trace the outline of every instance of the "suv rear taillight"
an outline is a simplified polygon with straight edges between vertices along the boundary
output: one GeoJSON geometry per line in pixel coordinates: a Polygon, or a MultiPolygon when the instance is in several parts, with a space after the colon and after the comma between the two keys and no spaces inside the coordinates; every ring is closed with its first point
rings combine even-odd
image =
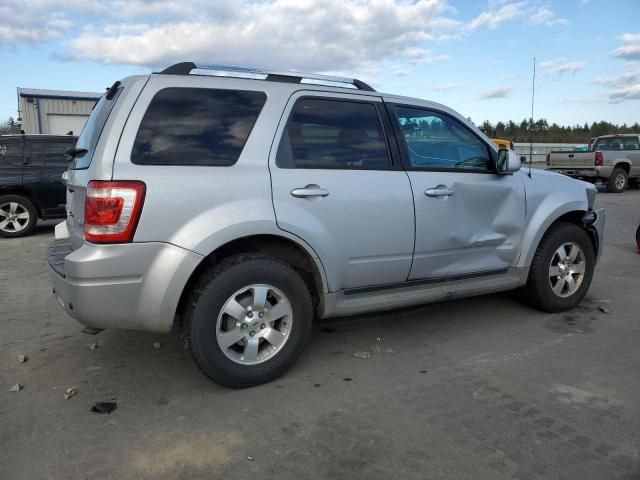
{"type": "Polygon", "coordinates": [[[144,200],[146,188],[144,183],[136,181],[90,181],[87,187],[84,212],[84,222],[85,240],[94,243],[126,243],[132,241],[137,226],[144,200]]]}
{"type": "Polygon", "coordinates": [[[595,166],[603,166],[603,153],[600,151],[596,151],[595,154],[595,166]]]}

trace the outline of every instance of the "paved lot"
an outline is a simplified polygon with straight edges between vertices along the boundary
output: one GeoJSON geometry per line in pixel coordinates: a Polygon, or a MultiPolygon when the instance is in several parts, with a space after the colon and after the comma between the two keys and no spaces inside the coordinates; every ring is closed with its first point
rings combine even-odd
{"type": "Polygon", "coordinates": [[[238,391],[222,388],[205,379],[188,361],[176,337],[108,330],[95,337],[83,334],[54,301],[47,278],[45,252],[52,235],[52,226],[41,227],[33,237],[0,243],[0,479],[191,479],[236,478],[463,479],[549,478],[594,479],[640,479],[640,256],[635,251],[633,234],[640,218],[640,189],[620,195],[601,194],[597,202],[608,209],[606,249],[587,300],[576,311],[551,316],[523,307],[511,295],[495,295],[318,325],[312,343],[298,365],[281,380],[256,388],[238,391]],[[119,408],[109,416],[88,412],[95,402],[115,399],[119,408]],[[66,401],[63,394],[68,387],[77,387],[78,394],[66,401]],[[369,360],[352,356],[361,350],[373,352],[369,360]],[[16,394],[7,391],[18,381],[25,388],[16,394]],[[28,362],[19,364],[18,354],[28,355],[28,362]],[[154,350],[154,342],[162,342],[163,348],[154,350]],[[608,306],[609,315],[598,306],[608,306]]]}

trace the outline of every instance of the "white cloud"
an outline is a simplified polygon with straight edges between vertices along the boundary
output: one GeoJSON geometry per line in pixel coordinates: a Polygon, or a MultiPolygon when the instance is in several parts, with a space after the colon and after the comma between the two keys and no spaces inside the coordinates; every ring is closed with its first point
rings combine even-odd
{"type": "Polygon", "coordinates": [[[450,57],[438,47],[443,43],[462,38],[481,28],[494,29],[505,22],[526,15],[530,0],[489,0],[487,10],[467,23],[461,21],[459,12],[449,4],[450,0],[90,0],[0,0],[0,18],[12,19],[0,27],[0,47],[42,43],[57,37],[65,37],[64,43],[54,52],[54,57],[78,61],[93,61],[106,64],[132,64],[156,69],[178,61],[222,63],[339,73],[377,72],[383,65],[391,63],[405,66],[395,72],[400,75],[410,72],[413,67],[445,61],[450,57]]]}
{"type": "Polygon", "coordinates": [[[615,57],[631,61],[640,60],[640,33],[626,33],[618,38],[623,42],[623,46],[616,49],[610,53],[615,57]]]}
{"type": "Polygon", "coordinates": [[[457,21],[444,17],[448,10],[446,0],[420,0],[416,2],[385,0],[276,0],[272,2],[253,2],[243,0],[206,6],[202,3],[203,10],[197,14],[189,14],[190,7],[181,8],[181,3],[168,0],[153,2],[134,0],[123,7],[127,14],[145,21],[132,31],[128,24],[113,22],[99,28],[87,28],[71,41],[72,57],[76,59],[125,64],[135,64],[155,67],[186,60],[320,71],[351,70],[365,70],[390,59],[421,65],[447,60],[448,56],[434,53],[421,47],[426,42],[433,41],[459,25],[457,21]],[[146,24],[145,7],[149,2],[150,15],[155,16],[155,22],[146,24]],[[173,16],[170,20],[162,20],[166,15],[173,16]]]}
{"type": "Polygon", "coordinates": [[[460,83],[452,82],[450,83],[445,83],[432,85],[430,88],[434,91],[443,93],[462,88],[466,86],[466,84],[464,83],[460,83]]]}
{"type": "Polygon", "coordinates": [[[553,11],[547,6],[540,6],[530,17],[530,21],[534,24],[547,26],[566,25],[570,22],[566,19],[557,17],[553,11]]]}
{"type": "Polygon", "coordinates": [[[542,74],[551,75],[574,74],[585,68],[587,62],[580,60],[570,61],[563,57],[554,60],[544,61],[540,63],[540,70],[542,74]]]}
{"type": "Polygon", "coordinates": [[[495,29],[503,23],[521,16],[525,14],[525,8],[527,1],[505,4],[495,11],[487,11],[483,12],[465,25],[465,29],[471,31],[475,30],[481,27],[486,27],[490,29],[495,29]]]}
{"type": "Polygon", "coordinates": [[[481,91],[480,96],[481,99],[499,99],[508,98],[514,91],[513,87],[505,86],[501,86],[487,89],[481,91]]]}
{"type": "Polygon", "coordinates": [[[640,69],[626,70],[623,74],[615,77],[599,78],[594,79],[593,82],[608,88],[608,96],[611,103],[620,103],[626,100],[640,100],[640,69]]]}

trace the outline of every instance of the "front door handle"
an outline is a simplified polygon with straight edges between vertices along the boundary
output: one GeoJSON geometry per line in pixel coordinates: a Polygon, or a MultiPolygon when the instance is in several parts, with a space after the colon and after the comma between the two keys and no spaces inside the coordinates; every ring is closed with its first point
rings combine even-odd
{"type": "Polygon", "coordinates": [[[327,197],[330,192],[317,186],[308,185],[307,187],[294,189],[289,193],[293,196],[297,198],[318,197],[327,197]]]}
{"type": "Polygon", "coordinates": [[[431,197],[451,196],[455,193],[453,189],[448,188],[439,186],[439,187],[427,189],[425,192],[425,195],[431,197]]]}

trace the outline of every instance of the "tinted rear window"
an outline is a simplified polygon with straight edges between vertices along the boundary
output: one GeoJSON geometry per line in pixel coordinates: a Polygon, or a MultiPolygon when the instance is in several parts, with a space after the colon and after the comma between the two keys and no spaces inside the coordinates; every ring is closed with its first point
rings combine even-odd
{"type": "Polygon", "coordinates": [[[158,92],[152,100],[141,123],[134,145],[131,159],[134,164],[161,165],[227,166],[234,164],[238,159],[253,127],[266,100],[266,95],[262,92],[188,88],[168,88],[158,92]]]}
{"type": "Polygon", "coordinates": [[[344,169],[386,169],[390,164],[384,133],[376,107],[373,103],[313,98],[300,99],[295,105],[279,146],[276,163],[281,168],[344,169]]]}
{"type": "Polygon", "coordinates": [[[70,167],[72,169],[85,169],[89,167],[100,136],[110,114],[123,88],[118,88],[115,94],[111,99],[107,99],[104,94],[95,105],[76,143],[76,147],[86,149],[87,153],[74,159],[70,167]]]}

